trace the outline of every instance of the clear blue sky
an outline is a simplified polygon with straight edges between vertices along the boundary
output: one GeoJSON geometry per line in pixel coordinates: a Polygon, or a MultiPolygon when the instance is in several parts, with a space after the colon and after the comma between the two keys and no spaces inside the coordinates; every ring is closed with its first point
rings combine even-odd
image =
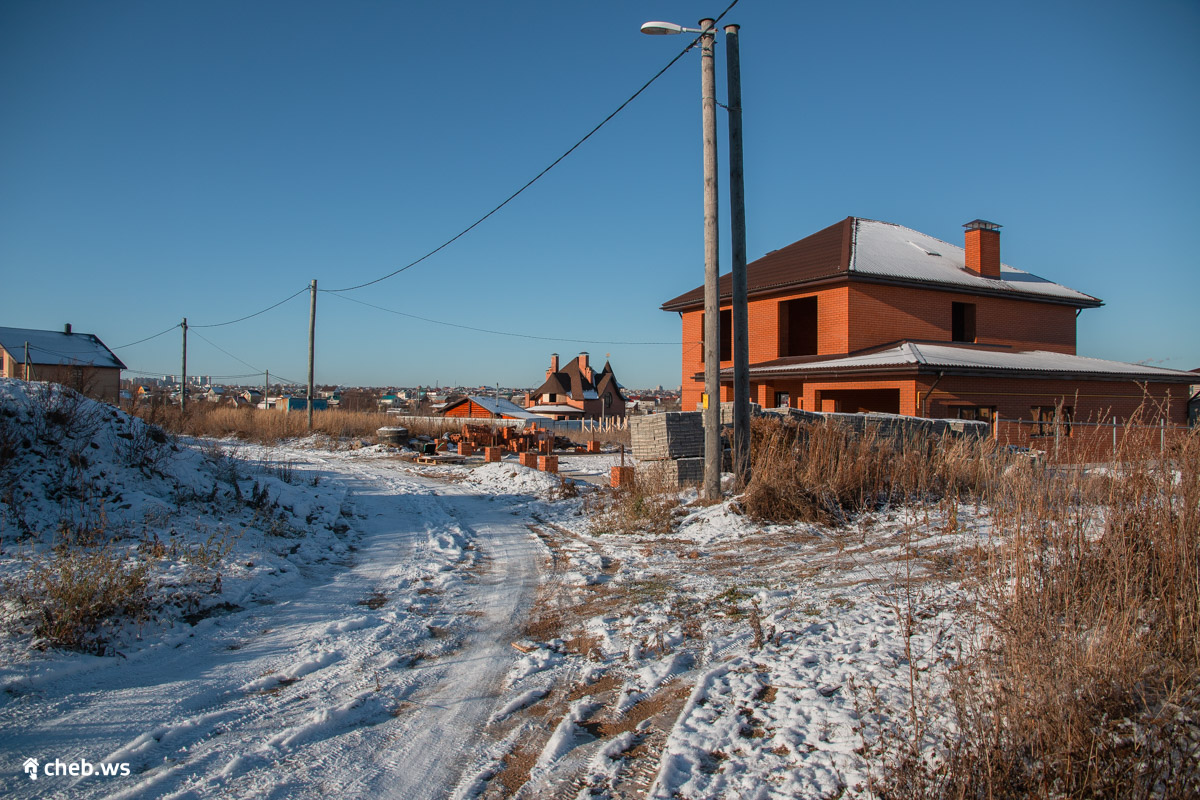
{"type": "MultiPolygon", "coordinates": [[[[385,274],[443,243],[526,182],[635,91],[686,44],[684,37],[647,37],[637,30],[649,18],[693,25],[729,2],[398,2],[3,2],[0,7],[0,325],[55,329],[67,321],[116,347],[164,330],[186,316],[193,325],[221,323],[259,310],[318,280],[320,289],[350,286],[385,274]]],[[[963,222],[979,217],[1002,223],[1004,261],[1106,300],[1079,318],[1080,354],[1189,369],[1200,366],[1197,307],[1200,290],[1200,5],[1195,2],[819,3],[742,0],[724,20],[741,24],[749,257],[755,258],[850,215],[892,221],[961,244],[963,222]]],[[[487,221],[433,258],[350,298],[432,319],[562,341],[481,334],[386,313],[327,293],[318,295],[317,381],[369,385],[536,383],[553,352],[607,354],[626,386],[679,385],[679,346],[620,343],[679,341],[678,317],[657,306],[703,281],[699,56],[692,52],[556,169],[487,221]]],[[[242,324],[194,331],[257,369],[305,380],[308,312],[307,294],[242,324]]],[[[133,370],[178,373],[180,342],[178,331],[118,352],[133,370]]],[[[197,336],[190,336],[189,373],[235,375],[253,371],[197,336]]],[[[723,47],[718,48],[718,98],[724,100],[723,47]]],[[[722,228],[722,271],[728,271],[728,235],[722,228]]]]}

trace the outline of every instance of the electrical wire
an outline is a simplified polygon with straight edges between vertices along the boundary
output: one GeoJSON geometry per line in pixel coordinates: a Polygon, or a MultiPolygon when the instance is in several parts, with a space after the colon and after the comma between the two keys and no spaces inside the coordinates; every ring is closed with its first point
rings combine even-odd
{"type": "Polygon", "coordinates": [[[195,335],[219,351],[257,372],[261,375],[264,371],[249,363],[221,347],[203,335],[197,332],[195,335]]]}
{"type": "MultiPolygon", "coordinates": [[[[500,203],[454,236],[410,263],[376,279],[349,287],[319,290],[332,294],[348,292],[367,287],[384,281],[421,263],[464,236],[503,208],[569,156],[623,110],[672,67],[701,40],[703,34],[695,39],[626,100],[560,156],[500,203]]],[[[736,5],[739,0],[735,0],[715,19],[713,27],[736,5]]]]}
{"type": "Polygon", "coordinates": [[[226,322],[209,324],[188,324],[188,329],[201,328],[212,328],[230,325],[250,319],[265,313],[288,302],[303,293],[310,290],[310,286],[306,285],[296,292],[285,299],[251,314],[232,320],[226,322]]]}
{"type": "Polygon", "coordinates": [[[182,324],[178,323],[163,331],[131,343],[111,348],[112,350],[123,349],[157,338],[180,328],[182,324]]]}
{"type": "Polygon", "coordinates": [[[366,302],[355,298],[338,294],[336,297],[381,311],[412,319],[430,323],[482,333],[519,338],[547,341],[585,344],[667,346],[680,346],[681,342],[675,341],[664,342],[660,341],[630,341],[592,340],[527,334],[489,329],[429,318],[407,313],[366,302]]]}

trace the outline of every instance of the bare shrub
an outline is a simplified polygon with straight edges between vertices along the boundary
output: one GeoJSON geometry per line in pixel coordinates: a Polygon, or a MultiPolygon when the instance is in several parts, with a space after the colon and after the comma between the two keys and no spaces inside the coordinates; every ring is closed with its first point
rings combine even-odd
{"type": "Polygon", "coordinates": [[[122,552],[102,547],[88,550],[73,549],[50,553],[45,558],[34,563],[22,578],[7,583],[3,589],[32,619],[35,635],[51,645],[82,651],[103,653],[106,647],[106,634],[127,621],[139,621],[146,618],[148,611],[148,564],[128,560],[122,552]]]}
{"type": "Polygon", "coordinates": [[[632,485],[608,492],[598,492],[589,496],[588,504],[595,504],[592,527],[595,532],[638,533],[649,533],[662,534],[671,532],[676,510],[680,504],[679,489],[669,481],[664,473],[637,471],[632,485]]]}

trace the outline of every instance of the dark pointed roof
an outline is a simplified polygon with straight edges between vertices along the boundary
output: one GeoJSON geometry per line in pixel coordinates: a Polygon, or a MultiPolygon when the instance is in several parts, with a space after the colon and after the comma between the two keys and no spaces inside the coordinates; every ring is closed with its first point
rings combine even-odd
{"type": "Polygon", "coordinates": [[[543,384],[531,394],[536,397],[546,393],[563,394],[568,395],[575,400],[593,400],[598,398],[595,385],[583,374],[579,364],[578,355],[557,372],[551,373],[543,384]]]}

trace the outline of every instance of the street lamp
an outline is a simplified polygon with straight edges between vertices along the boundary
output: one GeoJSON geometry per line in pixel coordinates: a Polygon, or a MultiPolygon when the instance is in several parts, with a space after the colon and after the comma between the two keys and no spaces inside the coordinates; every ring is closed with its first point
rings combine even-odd
{"type": "MultiPolygon", "coordinates": [[[[720,471],[722,456],[720,437],[720,336],[715,95],[714,19],[701,19],[699,29],[686,28],[671,22],[654,21],[643,23],[641,31],[649,35],[700,33],[702,53],[702,110],[704,181],[704,230],[705,252],[704,331],[705,398],[704,408],[705,456],[703,492],[705,498],[714,501],[720,497],[720,471]]],[[[727,25],[725,29],[728,52],[727,72],[729,96],[730,171],[732,255],[732,301],[734,384],[734,468],[742,485],[749,480],[749,416],[748,331],[744,195],[742,160],[739,51],[736,25],[727,25]]]]}

